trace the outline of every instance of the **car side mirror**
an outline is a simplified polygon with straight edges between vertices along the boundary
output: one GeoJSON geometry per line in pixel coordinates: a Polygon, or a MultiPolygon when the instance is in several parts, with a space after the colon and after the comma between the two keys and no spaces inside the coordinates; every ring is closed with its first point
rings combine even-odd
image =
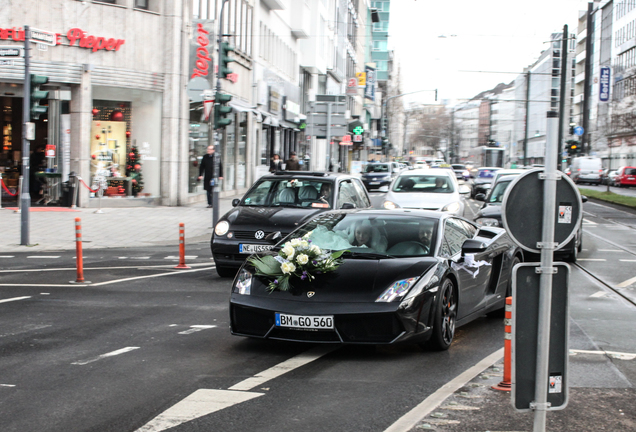
{"type": "Polygon", "coordinates": [[[480,253],[486,251],[488,246],[487,244],[480,240],[472,239],[468,239],[463,242],[462,248],[462,255],[473,253],[480,253]]]}
{"type": "Polygon", "coordinates": [[[240,204],[240,199],[236,198],[232,200],[232,206],[234,207],[238,206],[239,202],[240,204]]]}
{"type": "Polygon", "coordinates": [[[485,202],[486,197],[485,194],[481,193],[475,195],[475,200],[485,202]]]}
{"type": "Polygon", "coordinates": [[[459,186],[459,193],[463,195],[467,195],[471,193],[471,188],[467,186],[464,184],[463,184],[459,186]]]}
{"type": "Polygon", "coordinates": [[[588,201],[588,197],[583,195],[581,197],[582,203],[584,203],[588,201]]]}
{"type": "Polygon", "coordinates": [[[280,231],[275,231],[265,236],[264,240],[265,240],[271,243],[277,243],[282,237],[282,235],[280,231]]]}
{"type": "Polygon", "coordinates": [[[341,209],[352,209],[356,208],[354,204],[349,202],[346,202],[342,204],[341,209]]]}
{"type": "Polygon", "coordinates": [[[388,186],[381,186],[378,190],[381,192],[388,192],[389,189],[388,186]]]}

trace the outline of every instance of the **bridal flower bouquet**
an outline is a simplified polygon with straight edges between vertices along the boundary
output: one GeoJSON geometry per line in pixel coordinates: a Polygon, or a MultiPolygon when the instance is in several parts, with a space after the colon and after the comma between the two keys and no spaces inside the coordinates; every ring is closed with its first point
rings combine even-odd
{"type": "Polygon", "coordinates": [[[277,290],[288,291],[291,287],[290,279],[295,278],[311,281],[318,275],[334,271],[343,263],[341,256],[346,250],[337,251],[332,253],[326,252],[319,247],[311,244],[311,231],[300,238],[295,238],[285,243],[277,256],[269,255],[247,259],[257,270],[256,275],[265,277],[269,279],[268,292],[277,290]]]}

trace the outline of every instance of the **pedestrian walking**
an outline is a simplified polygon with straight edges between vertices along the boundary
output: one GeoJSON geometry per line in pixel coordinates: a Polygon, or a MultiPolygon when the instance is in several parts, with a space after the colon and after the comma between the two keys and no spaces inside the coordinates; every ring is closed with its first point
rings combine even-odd
{"type": "Polygon", "coordinates": [[[282,163],[278,154],[274,154],[271,160],[270,161],[270,167],[269,171],[270,173],[274,173],[277,171],[281,171],[283,170],[282,163]]]}
{"type": "Polygon", "coordinates": [[[286,170],[289,171],[296,171],[300,170],[300,166],[298,156],[297,158],[296,153],[292,151],[290,154],[290,158],[286,161],[286,170]]]}
{"type": "Polygon", "coordinates": [[[199,166],[199,175],[198,180],[204,179],[204,188],[207,193],[208,208],[213,208],[213,202],[212,195],[214,186],[213,181],[217,175],[219,180],[223,179],[223,169],[222,162],[218,160],[219,173],[215,173],[215,160],[217,157],[215,153],[215,147],[211,145],[207,147],[206,153],[203,157],[199,166]]]}

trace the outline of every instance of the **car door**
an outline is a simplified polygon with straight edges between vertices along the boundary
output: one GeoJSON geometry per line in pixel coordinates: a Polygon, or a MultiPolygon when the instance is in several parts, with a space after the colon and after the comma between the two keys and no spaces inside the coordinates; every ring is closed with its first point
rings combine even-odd
{"type": "Polygon", "coordinates": [[[474,237],[476,230],[469,230],[461,219],[453,218],[448,218],[445,224],[444,235],[444,241],[448,244],[448,248],[452,258],[451,265],[455,270],[459,279],[459,302],[458,319],[467,316],[475,311],[484,307],[487,290],[492,268],[492,264],[489,260],[486,253],[472,254],[468,257],[461,254],[462,246],[465,241],[474,237]]]}
{"type": "Polygon", "coordinates": [[[340,181],[338,188],[338,194],[336,202],[336,209],[342,209],[346,202],[354,206],[352,207],[358,208],[361,206],[357,199],[355,188],[352,183],[351,179],[340,181]]]}
{"type": "Polygon", "coordinates": [[[356,191],[359,203],[360,203],[360,208],[371,208],[371,202],[368,194],[362,183],[359,179],[355,178],[356,179],[352,179],[352,183],[356,191]]]}

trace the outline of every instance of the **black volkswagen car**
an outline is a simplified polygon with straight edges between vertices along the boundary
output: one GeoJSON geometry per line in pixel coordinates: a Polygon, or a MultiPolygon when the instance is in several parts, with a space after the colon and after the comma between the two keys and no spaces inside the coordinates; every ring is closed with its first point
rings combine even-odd
{"type": "Polygon", "coordinates": [[[211,249],[217,272],[221,277],[232,277],[250,254],[269,250],[281,239],[319,213],[335,209],[371,208],[371,201],[360,179],[351,175],[319,172],[297,172],[283,171],[275,174],[261,177],[241,199],[235,199],[231,204],[235,207],[220,218],[215,227],[211,241],[211,249]]]}
{"type": "Polygon", "coordinates": [[[483,167],[478,169],[478,173],[473,181],[473,185],[471,193],[471,197],[475,198],[476,195],[480,193],[486,194],[490,191],[491,184],[496,173],[496,172],[502,168],[496,167],[483,167]]]}

